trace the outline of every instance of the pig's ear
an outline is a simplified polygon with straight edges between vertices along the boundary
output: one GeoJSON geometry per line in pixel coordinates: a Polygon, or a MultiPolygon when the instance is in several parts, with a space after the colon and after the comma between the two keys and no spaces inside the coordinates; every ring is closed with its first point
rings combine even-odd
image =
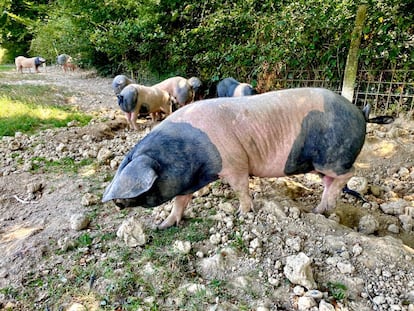
{"type": "Polygon", "coordinates": [[[157,171],[159,166],[158,162],[147,156],[143,155],[132,159],[132,160],[125,166],[118,171],[113,180],[106,190],[103,196],[102,202],[104,202],[115,199],[123,199],[134,198],[150,190],[155,181],[158,177],[157,171]]]}
{"type": "Polygon", "coordinates": [[[119,94],[117,96],[118,101],[118,105],[121,106],[123,103],[123,97],[124,99],[123,95],[119,94]]]}

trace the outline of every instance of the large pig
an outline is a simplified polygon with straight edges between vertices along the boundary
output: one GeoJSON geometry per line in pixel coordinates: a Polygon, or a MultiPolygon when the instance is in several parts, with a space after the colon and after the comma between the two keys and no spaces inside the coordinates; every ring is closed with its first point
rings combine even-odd
{"type": "Polygon", "coordinates": [[[253,95],[257,93],[253,87],[250,84],[246,83],[241,83],[233,78],[229,77],[224,79],[218,83],[217,88],[217,96],[220,97],[233,97],[246,96],[253,95]]]}
{"type": "MultiPolygon", "coordinates": [[[[189,105],[176,111],[155,128],[135,146],[121,163],[115,176],[103,195],[103,202],[114,200],[119,207],[139,206],[153,207],[161,204],[175,197],[174,206],[169,217],[158,227],[167,228],[179,222],[194,192],[218,178],[225,178],[238,195],[240,202],[240,211],[245,213],[251,210],[253,206],[249,191],[249,176],[276,177],[313,172],[321,174],[325,186],[320,204],[313,210],[318,214],[335,207],[337,197],[346,183],[353,173],[353,164],[363,146],[366,132],[366,118],[363,112],[343,97],[326,89],[310,88],[294,89],[270,92],[261,95],[235,98],[218,98],[199,101],[196,105],[189,105]]],[[[373,120],[377,123],[387,123],[387,120],[373,120]]]]}
{"type": "Polygon", "coordinates": [[[46,60],[45,59],[41,57],[37,57],[27,58],[23,56],[19,56],[15,58],[16,71],[23,73],[23,68],[29,68],[29,71],[33,68],[37,74],[38,73],[40,72],[38,68],[39,68],[40,65],[45,64],[46,60]]]}
{"type": "Polygon", "coordinates": [[[172,77],[165,80],[157,84],[152,85],[166,91],[170,94],[175,97],[179,107],[186,105],[193,101],[194,96],[192,88],[187,79],[179,76],[175,76],[177,77],[172,77]]]}

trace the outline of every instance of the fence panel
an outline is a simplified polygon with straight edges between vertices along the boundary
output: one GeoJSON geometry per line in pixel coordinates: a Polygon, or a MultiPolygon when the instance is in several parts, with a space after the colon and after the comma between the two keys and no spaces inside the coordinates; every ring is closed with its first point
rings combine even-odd
{"type": "MultiPolygon", "coordinates": [[[[386,113],[394,113],[397,117],[399,113],[404,112],[413,113],[414,105],[414,70],[360,70],[357,75],[356,85],[355,86],[353,103],[363,108],[367,104],[371,104],[373,114],[386,113]]],[[[326,78],[322,70],[296,70],[286,72],[283,78],[276,79],[276,84],[281,88],[306,87],[323,87],[341,94],[342,80],[333,80],[326,78]]]]}

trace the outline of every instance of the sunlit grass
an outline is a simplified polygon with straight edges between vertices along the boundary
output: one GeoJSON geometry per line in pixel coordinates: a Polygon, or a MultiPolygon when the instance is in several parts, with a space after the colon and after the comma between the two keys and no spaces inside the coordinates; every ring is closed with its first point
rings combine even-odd
{"type": "Polygon", "coordinates": [[[76,120],[81,126],[87,124],[92,117],[81,112],[77,111],[75,107],[65,104],[65,98],[71,95],[65,93],[65,90],[60,90],[54,86],[44,85],[0,85],[0,136],[13,136],[16,132],[31,133],[44,129],[67,126],[68,122],[76,120]]]}

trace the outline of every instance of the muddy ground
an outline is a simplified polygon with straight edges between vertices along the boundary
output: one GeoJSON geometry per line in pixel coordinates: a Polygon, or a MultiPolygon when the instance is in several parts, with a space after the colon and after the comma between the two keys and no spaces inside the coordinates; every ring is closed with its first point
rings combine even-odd
{"type": "MultiPolygon", "coordinates": [[[[19,134],[0,140],[0,309],[25,310],[241,310],[414,310],[414,195],[414,121],[401,116],[391,125],[369,125],[366,143],[356,163],[356,183],[366,183],[364,196],[367,203],[343,194],[336,209],[328,215],[315,215],[309,212],[319,202],[322,190],[319,178],[313,174],[277,179],[251,179],[251,189],[258,211],[239,217],[236,212],[238,201],[225,183],[217,183],[194,199],[178,229],[183,232],[193,225],[208,220],[198,238],[190,239],[190,250],[183,250],[186,268],[165,266],[160,261],[141,256],[156,243],[155,225],[167,216],[172,204],[166,204],[153,210],[131,209],[120,211],[111,203],[99,203],[102,193],[126,152],[155,125],[148,119],[140,119],[141,132],[128,131],[111,89],[111,79],[98,77],[94,72],[78,70],[64,74],[57,68],[49,67],[39,74],[17,74],[13,71],[2,74],[0,83],[21,84],[53,84],[69,89],[74,95],[65,99],[57,90],[56,99],[93,115],[93,120],[85,128],[70,124],[66,128],[46,130],[34,135],[19,134]],[[117,276],[109,277],[101,272],[94,276],[92,285],[90,277],[76,283],[72,282],[75,267],[99,268],[109,256],[116,262],[125,262],[119,247],[129,248],[115,234],[122,222],[132,216],[139,220],[149,237],[143,246],[132,248],[136,276],[142,276],[143,270],[155,269],[157,273],[145,273],[147,282],[114,297],[109,294],[107,284],[117,284],[117,276]],[[314,293],[299,281],[295,284],[287,275],[288,261],[303,253],[310,259],[311,273],[316,284],[314,293]],[[81,168],[76,174],[59,170],[35,169],[35,157],[57,160],[70,157],[76,162],[92,158],[92,163],[81,168]],[[88,214],[89,224],[83,229],[73,229],[70,217],[78,214],[88,214]],[[77,241],[86,234],[95,239],[83,249],[79,246],[68,247],[72,241],[77,241]],[[331,284],[343,284],[346,288],[343,296],[335,294],[331,284]],[[140,297],[132,309],[132,297],[140,297]],[[108,243],[102,237],[106,234],[112,237],[108,243]],[[53,292],[54,285],[63,290],[53,292]],[[147,287],[147,283],[152,283],[152,292],[147,287]]],[[[124,265],[110,268],[122,274],[128,273],[124,265]]],[[[162,251],[168,255],[173,245],[164,245],[162,251]]]]}

